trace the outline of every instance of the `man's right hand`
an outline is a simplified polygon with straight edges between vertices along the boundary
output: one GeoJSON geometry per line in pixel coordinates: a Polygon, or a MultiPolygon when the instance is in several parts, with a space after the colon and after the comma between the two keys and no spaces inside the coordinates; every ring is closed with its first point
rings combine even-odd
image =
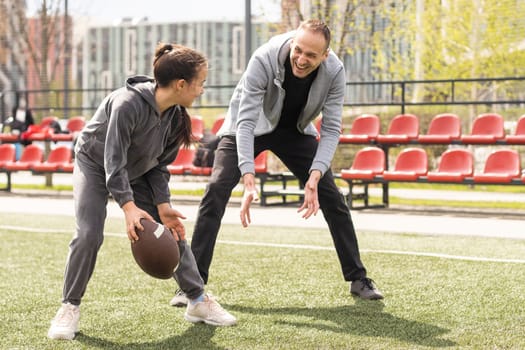
{"type": "Polygon", "coordinates": [[[247,227],[251,223],[250,206],[252,202],[259,202],[259,196],[255,186],[255,178],[254,174],[248,173],[243,176],[244,192],[242,201],[241,205],[240,216],[241,223],[243,227],[247,227]]]}

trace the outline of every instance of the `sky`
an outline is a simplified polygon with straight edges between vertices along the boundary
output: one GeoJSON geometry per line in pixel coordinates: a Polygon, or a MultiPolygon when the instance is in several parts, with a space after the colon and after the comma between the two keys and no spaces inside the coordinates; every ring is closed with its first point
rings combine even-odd
{"type": "MultiPolygon", "coordinates": [[[[190,21],[213,20],[243,21],[245,14],[245,0],[90,0],[86,1],[78,0],[68,0],[68,13],[73,16],[88,16],[93,18],[96,23],[105,24],[118,22],[123,17],[141,18],[147,17],[150,22],[190,21]]],[[[251,10],[253,16],[261,16],[267,20],[278,20],[280,12],[280,0],[251,0],[251,10]]],[[[43,1],[37,0],[27,0],[28,16],[33,16],[43,1]]]]}

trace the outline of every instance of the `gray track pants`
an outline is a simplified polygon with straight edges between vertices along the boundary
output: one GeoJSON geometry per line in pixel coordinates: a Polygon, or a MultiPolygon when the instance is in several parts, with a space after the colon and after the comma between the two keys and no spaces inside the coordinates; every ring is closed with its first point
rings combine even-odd
{"type": "MultiPolygon", "coordinates": [[[[95,267],[98,252],[103,242],[104,225],[107,213],[106,207],[108,203],[109,193],[106,187],[104,169],[81,153],[76,156],[73,177],[73,181],[76,222],[76,233],[69,246],[69,252],[64,277],[63,302],[69,302],[75,305],[79,305],[84,294],[95,267]]],[[[178,268],[174,273],[174,277],[180,287],[190,299],[198,297],[204,290],[204,283],[198,271],[194,256],[186,241],[179,241],[181,257],[178,268]]],[[[151,192],[146,182],[139,179],[132,183],[136,205],[147,212],[160,222],[160,218],[156,207],[153,202],[151,192]]]]}

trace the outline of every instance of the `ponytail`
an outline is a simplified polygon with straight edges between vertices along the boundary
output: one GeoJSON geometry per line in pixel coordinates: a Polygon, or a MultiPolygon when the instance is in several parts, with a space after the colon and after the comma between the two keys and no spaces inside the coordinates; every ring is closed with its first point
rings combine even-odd
{"type": "Polygon", "coordinates": [[[187,148],[191,145],[192,141],[192,135],[191,118],[184,107],[180,106],[179,125],[178,123],[177,130],[175,136],[175,142],[185,148],[187,148]]]}

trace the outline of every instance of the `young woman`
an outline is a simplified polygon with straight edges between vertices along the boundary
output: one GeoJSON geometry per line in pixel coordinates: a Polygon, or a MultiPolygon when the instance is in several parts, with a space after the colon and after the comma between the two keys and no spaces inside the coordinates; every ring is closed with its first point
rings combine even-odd
{"type": "Polygon", "coordinates": [[[51,324],[48,334],[51,339],[73,339],[78,329],[80,303],[94,269],[98,251],[103,241],[103,234],[107,203],[110,196],[117,202],[124,212],[128,237],[132,242],[138,240],[136,228],[143,229],[139,219],[144,218],[160,222],[172,231],[179,244],[181,259],[174,276],[179,286],[190,299],[185,315],[189,322],[202,322],[219,326],[233,325],[237,320],[222,308],[216,301],[204,292],[204,283],[198,271],[193,254],[185,239],[185,229],[180,219],[186,218],[170,205],[169,174],[166,168],[175,158],[180,147],[188,146],[191,141],[191,122],[186,110],[204,91],[204,85],[207,75],[207,60],[199,53],[186,47],[172,44],[158,44],[154,60],[154,79],[144,76],[135,76],[128,79],[125,86],[111,93],[106,97],[79,136],[75,148],[75,164],[73,180],[77,233],[71,242],[65,271],[62,304],[51,324]]]}

